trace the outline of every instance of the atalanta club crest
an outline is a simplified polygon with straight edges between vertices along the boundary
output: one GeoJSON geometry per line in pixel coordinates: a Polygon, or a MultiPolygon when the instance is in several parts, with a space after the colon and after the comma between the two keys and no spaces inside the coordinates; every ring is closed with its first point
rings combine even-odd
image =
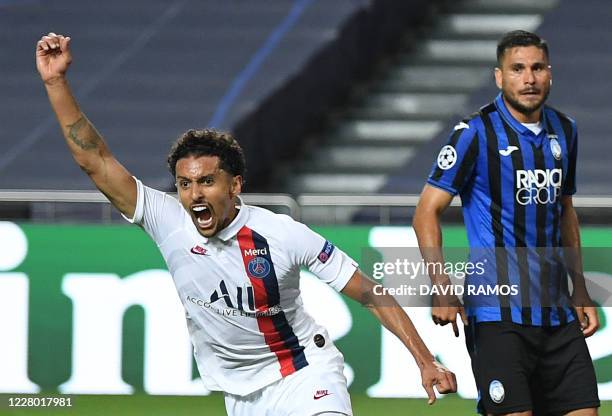
{"type": "Polygon", "coordinates": [[[255,257],[249,261],[248,266],[248,271],[250,275],[256,278],[262,279],[266,277],[269,273],[271,269],[271,266],[267,259],[263,257],[255,257]]]}
{"type": "Polygon", "coordinates": [[[551,152],[553,156],[556,160],[560,160],[561,159],[562,151],[561,147],[558,141],[554,138],[553,137],[550,141],[550,146],[551,152]]]}
{"type": "Polygon", "coordinates": [[[503,384],[498,380],[492,380],[489,386],[489,394],[493,402],[498,404],[502,402],[504,402],[503,401],[505,397],[505,390],[503,384]]]}

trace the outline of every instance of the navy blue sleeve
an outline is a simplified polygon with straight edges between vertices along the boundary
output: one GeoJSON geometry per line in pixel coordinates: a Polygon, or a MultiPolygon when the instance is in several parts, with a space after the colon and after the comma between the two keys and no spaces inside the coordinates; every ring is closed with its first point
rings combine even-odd
{"type": "Polygon", "coordinates": [[[473,123],[469,123],[462,121],[455,126],[453,132],[450,136],[447,144],[443,146],[433,164],[431,172],[426,183],[442,189],[453,195],[460,193],[462,189],[471,177],[478,157],[479,148],[477,127],[473,123]]]}

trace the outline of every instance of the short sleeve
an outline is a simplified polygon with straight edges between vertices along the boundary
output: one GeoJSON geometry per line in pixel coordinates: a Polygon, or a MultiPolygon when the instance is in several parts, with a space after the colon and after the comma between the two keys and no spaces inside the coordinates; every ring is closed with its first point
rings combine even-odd
{"type": "Polygon", "coordinates": [[[328,284],[337,291],[341,291],[346,285],[355,272],[358,266],[356,262],[340,249],[317,233],[313,231],[305,225],[290,219],[291,223],[290,228],[292,234],[291,241],[289,248],[293,255],[294,261],[300,266],[305,267],[322,281],[328,284]]]}
{"type": "Polygon", "coordinates": [[[180,204],[176,199],[165,193],[143,185],[141,181],[135,178],[137,185],[137,201],[135,211],[133,218],[123,217],[128,221],[142,227],[158,245],[161,245],[168,236],[180,226],[180,222],[184,216],[184,210],[180,204]]]}
{"type": "Polygon", "coordinates": [[[463,121],[456,125],[446,144],[440,150],[434,163],[430,174],[427,181],[429,184],[442,189],[453,195],[459,194],[472,175],[478,158],[479,146],[477,130],[474,124],[463,121]]]}

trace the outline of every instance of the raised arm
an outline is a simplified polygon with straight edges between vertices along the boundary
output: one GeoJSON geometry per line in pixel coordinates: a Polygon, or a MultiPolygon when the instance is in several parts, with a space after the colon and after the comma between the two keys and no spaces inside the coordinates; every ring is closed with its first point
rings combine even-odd
{"type": "Polygon", "coordinates": [[[373,288],[377,285],[357,269],[342,291],[342,293],[361,303],[369,309],[381,323],[385,327],[399,338],[413,356],[421,372],[422,384],[428,395],[430,404],[435,403],[434,385],[440,393],[456,392],[457,386],[455,375],[439,363],[435,359],[422,340],[411,320],[393,297],[387,294],[376,295],[373,288]]]}
{"type": "MultiPolygon", "coordinates": [[[[417,236],[419,246],[424,260],[428,264],[444,263],[442,248],[442,236],[440,218],[443,212],[450,204],[453,198],[450,193],[430,185],[425,185],[418,203],[413,220],[413,227],[417,236]]],[[[458,313],[465,324],[467,324],[464,309],[455,295],[432,295],[432,319],[435,324],[444,326],[451,322],[455,336],[460,336],[456,320],[458,313]]],[[[451,283],[449,277],[442,273],[430,276],[433,285],[443,286],[451,283]]],[[[435,267],[434,271],[444,269],[435,267]]]]}
{"type": "Polygon", "coordinates": [[[69,149],[80,168],[86,172],[100,191],[107,196],[113,205],[126,216],[130,217],[134,215],[137,197],[136,182],[129,172],[114,158],[101,136],[80,109],[71,91],[66,78],[66,72],[72,60],[70,48],[70,37],[49,33],[38,41],[36,48],[36,63],[37,69],[43,81],[52,107],[56,115],[69,149]]]}

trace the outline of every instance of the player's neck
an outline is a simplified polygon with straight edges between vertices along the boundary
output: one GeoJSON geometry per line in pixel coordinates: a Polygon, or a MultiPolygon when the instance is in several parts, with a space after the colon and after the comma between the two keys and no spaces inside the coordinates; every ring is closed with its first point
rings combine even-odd
{"type": "Polygon", "coordinates": [[[234,220],[237,216],[239,212],[239,210],[234,204],[230,209],[230,211],[221,228],[221,230],[227,228],[234,220]]]}

